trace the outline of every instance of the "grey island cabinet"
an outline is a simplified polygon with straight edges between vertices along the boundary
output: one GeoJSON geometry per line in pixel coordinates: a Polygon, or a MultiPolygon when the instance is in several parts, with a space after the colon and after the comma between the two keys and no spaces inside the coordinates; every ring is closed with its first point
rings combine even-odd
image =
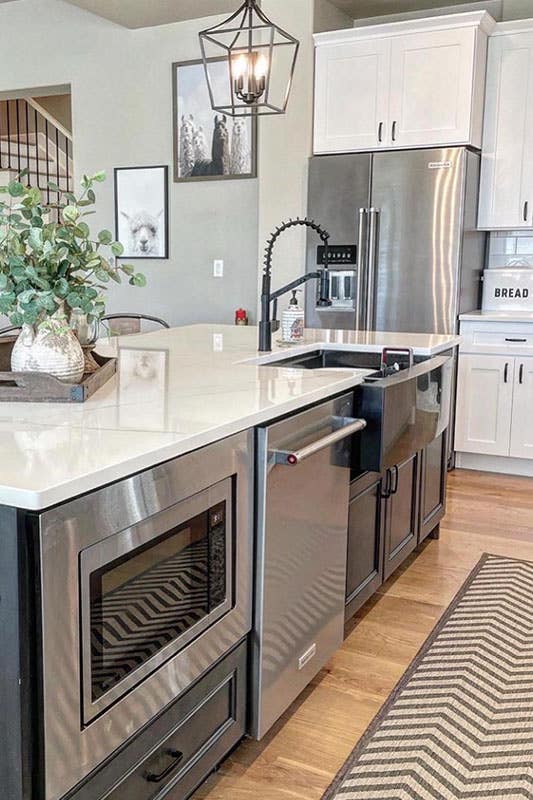
{"type": "Polygon", "coordinates": [[[426,447],[384,473],[367,472],[356,477],[351,484],[349,511],[345,619],[349,620],[418,546],[429,537],[438,538],[440,522],[444,516],[448,467],[447,430],[426,447]]]}

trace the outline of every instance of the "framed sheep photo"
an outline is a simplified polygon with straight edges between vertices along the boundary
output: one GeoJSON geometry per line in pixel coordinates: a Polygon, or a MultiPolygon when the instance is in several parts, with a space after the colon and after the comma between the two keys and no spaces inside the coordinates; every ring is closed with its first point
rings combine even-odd
{"type": "Polygon", "coordinates": [[[123,259],[169,259],[169,253],[168,166],[150,166],[148,167],[127,167],[115,168],[115,217],[116,239],[124,245],[123,259]]]}
{"type": "MultiPolygon", "coordinates": [[[[243,179],[257,177],[257,118],[249,117],[231,118],[212,110],[203,62],[196,60],[174,63],[173,68],[174,182],[185,181],[243,179]]],[[[208,59],[211,80],[216,84],[217,93],[223,95],[225,91],[230,97],[230,80],[228,59],[224,58],[208,59]]]]}

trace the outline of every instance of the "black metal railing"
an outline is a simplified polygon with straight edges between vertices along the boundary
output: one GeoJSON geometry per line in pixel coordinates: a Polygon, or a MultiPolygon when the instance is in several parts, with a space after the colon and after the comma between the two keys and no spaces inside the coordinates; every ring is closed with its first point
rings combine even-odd
{"type": "Polygon", "coordinates": [[[42,191],[46,203],[55,208],[59,201],[59,193],[50,188],[49,183],[55,183],[61,190],[72,191],[72,143],[70,135],[60,129],[26,99],[0,101],[0,169],[13,171],[17,173],[28,170],[24,180],[27,185],[37,187],[42,191]]]}

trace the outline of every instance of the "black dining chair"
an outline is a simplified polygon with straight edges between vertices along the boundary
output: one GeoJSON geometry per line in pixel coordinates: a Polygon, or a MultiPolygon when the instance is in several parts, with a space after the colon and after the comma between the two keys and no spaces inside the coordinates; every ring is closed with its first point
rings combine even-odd
{"type": "Polygon", "coordinates": [[[151,315],[132,313],[117,313],[115,314],[109,314],[102,317],[100,322],[107,328],[108,335],[113,336],[121,336],[133,334],[138,334],[142,332],[143,323],[150,323],[162,328],[169,329],[170,325],[163,319],[151,315]]]}
{"type": "Polygon", "coordinates": [[[0,337],[4,336],[13,335],[18,335],[22,329],[18,326],[8,326],[1,329],[0,330],[0,337]]]}

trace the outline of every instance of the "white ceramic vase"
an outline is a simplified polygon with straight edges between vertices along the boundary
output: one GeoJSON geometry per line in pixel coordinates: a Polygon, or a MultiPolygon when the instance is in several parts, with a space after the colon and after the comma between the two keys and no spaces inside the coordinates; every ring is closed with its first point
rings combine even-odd
{"type": "Polygon", "coordinates": [[[51,318],[36,327],[25,324],[14,345],[11,357],[11,367],[13,372],[37,372],[49,374],[57,378],[64,383],[80,383],[84,373],[84,356],[82,348],[77,338],[64,320],[51,318]]]}

